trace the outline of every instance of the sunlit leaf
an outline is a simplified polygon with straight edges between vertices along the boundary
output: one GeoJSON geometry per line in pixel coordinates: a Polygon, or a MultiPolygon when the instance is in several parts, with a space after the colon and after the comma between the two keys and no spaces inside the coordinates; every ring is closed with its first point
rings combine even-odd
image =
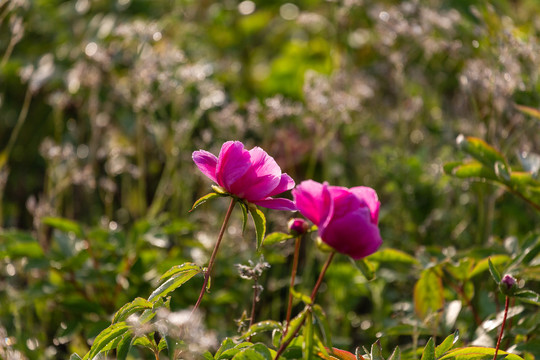
{"type": "Polygon", "coordinates": [[[467,161],[469,162],[452,163],[451,166],[446,166],[445,171],[450,175],[460,178],[468,179],[469,178],[476,179],[480,179],[497,180],[497,177],[494,171],[491,170],[481,163],[477,161],[467,161]]]}
{"type": "Polygon", "coordinates": [[[499,272],[493,264],[490,258],[488,258],[488,264],[490,273],[496,283],[499,284],[501,281],[501,276],[499,272]]]}
{"type": "Polygon", "coordinates": [[[273,232],[265,237],[263,241],[263,246],[267,246],[282,242],[294,238],[294,236],[290,234],[279,232],[273,232]]]}
{"type": "Polygon", "coordinates": [[[366,280],[370,281],[374,279],[375,277],[375,266],[370,261],[365,258],[358,260],[354,260],[350,258],[353,263],[362,273],[366,279],[366,280]]]}
{"type": "Polygon", "coordinates": [[[257,250],[259,250],[262,244],[265,235],[266,227],[266,220],[264,215],[261,210],[260,210],[255,206],[249,206],[249,211],[253,220],[255,226],[257,242],[257,250]]]}
{"type": "MultiPolygon", "coordinates": [[[[493,360],[495,349],[491,348],[479,347],[466,347],[452,350],[437,360],[493,360]]],[[[497,359],[500,360],[504,359],[507,360],[523,360],[522,358],[514,354],[512,354],[499,350],[498,352],[497,359]]]]}
{"type": "Polygon", "coordinates": [[[243,233],[244,235],[247,224],[248,218],[248,212],[247,205],[243,202],[239,202],[243,217],[242,218],[242,235],[243,233]]]}
{"type": "Polygon", "coordinates": [[[119,360],[123,360],[127,359],[128,354],[131,348],[133,337],[132,339],[131,332],[126,332],[123,336],[117,347],[116,355],[116,359],[119,360]]]}
{"type": "Polygon", "coordinates": [[[264,321],[256,323],[249,327],[249,328],[246,332],[242,334],[242,339],[246,339],[257,334],[262,332],[273,331],[277,329],[282,331],[282,327],[280,322],[275,321],[271,320],[266,320],[268,321],[264,321]]]}
{"type": "Polygon", "coordinates": [[[421,360],[435,360],[435,347],[434,343],[433,338],[430,338],[424,348],[422,355],[421,360]]]}
{"type": "Polygon", "coordinates": [[[42,223],[67,233],[71,232],[75,234],[79,239],[84,237],[83,231],[81,225],[74,221],[68,219],[55,217],[45,217],[42,219],[42,223]]]}
{"type": "Polygon", "coordinates": [[[215,355],[216,360],[221,358],[219,357],[223,354],[222,353],[230,349],[234,348],[235,344],[232,339],[229,338],[225,338],[222,342],[219,349],[217,351],[215,355]]]}
{"type": "Polygon", "coordinates": [[[115,323],[119,322],[124,321],[131,315],[139,311],[147,309],[152,309],[153,303],[143,298],[138,297],[131,302],[126,304],[119,309],[115,314],[111,323],[115,323]]]}
{"type": "Polygon", "coordinates": [[[419,279],[415,285],[413,295],[416,314],[422,319],[425,319],[433,313],[441,310],[444,306],[444,290],[441,279],[437,273],[432,267],[423,271],[422,272],[419,279]]]}
{"type": "Polygon", "coordinates": [[[489,168],[494,169],[497,162],[501,163],[507,167],[507,162],[504,156],[497,150],[493,147],[489,145],[484,141],[478,138],[474,137],[464,137],[463,135],[459,135],[456,141],[461,150],[462,150],[489,168]]]}
{"type": "Polygon", "coordinates": [[[540,110],[528,106],[516,104],[514,104],[515,107],[522,112],[528,115],[540,120],[540,110]]]}
{"type": "Polygon", "coordinates": [[[203,196],[197,200],[195,202],[189,212],[191,212],[201,205],[209,200],[219,197],[223,196],[225,196],[216,192],[213,192],[203,196]]]}
{"type": "Polygon", "coordinates": [[[400,250],[389,248],[385,248],[387,249],[382,249],[367,257],[366,260],[387,263],[395,263],[414,264],[418,264],[418,260],[414,257],[400,250]]]}
{"type": "Polygon", "coordinates": [[[477,263],[474,267],[470,273],[469,279],[470,278],[472,278],[484,272],[489,270],[489,264],[490,260],[491,262],[494,266],[500,266],[510,261],[510,257],[506,255],[495,255],[488,258],[482,260],[477,263]]]}
{"type": "Polygon", "coordinates": [[[194,276],[202,272],[201,268],[196,266],[188,265],[185,271],[178,272],[167,280],[154,291],[147,300],[154,302],[162,298],[182,285],[194,276]]]}
{"type": "Polygon", "coordinates": [[[523,290],[515,293],[514,296],[528,303],[533,304],[540,306],[540,295],[537,293],[531,290],[523,290]]]}
{"type": "Polygon", "coordinates": [[[129,326],[124,322],[120,322],[111,325],[100,333],[95,339],[91,348],[89,352],[84,356],[83,360],[89,360],[94,358],[98,354],[112,341],[116,339],[121,336],[129,330],[129,326]]]}
{"type": "Polygon", "coordinates": [[[287,334],[283,337],[282,342],[284,343],[288,341],[300,327],[303,323],[305,320],[306,315],[307,317],[308,308],[306,307],[294,318],[290,321],[288,328],[287,334]]]}
{"type": "Polygon", "coordinates": [[[445,338],[445,340],[439,345],[435,348],[435,356],[436,358],[440,358],[442,356],[451,349],[456,342],[458,337],[459,337],[457,330],[456,333],[452,334],[445,338]]]}
{"type": "Polygon", "coordinates": [[[303,360],[313,360],[314,340],[314,334],[313,317],[311,312],[307,312],[305,323],[303,330],[304,341],[303,346],[303,360]]]}
{"type": "Polygon", "coordinates": [[[183,273],[196,270],[196,271],[201,272],[202,272],[202,268],[199,266],[193,263],[185,263],[180,265],[176,265],[172,267],[166,272],[161,276],[160,281],[162,281],[174,275],[181,273],[183,273]]]}

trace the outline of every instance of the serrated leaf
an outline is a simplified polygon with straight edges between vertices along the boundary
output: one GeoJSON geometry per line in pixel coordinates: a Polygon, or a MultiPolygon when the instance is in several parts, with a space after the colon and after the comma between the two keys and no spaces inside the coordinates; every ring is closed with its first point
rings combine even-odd
{"type": "Polygon", "coordinates": [[[435,360],[435,347],[434,343],[433,338],[430,338],[424,348],[422,355],[421,360],[435,360]]]}
{"type": "Polygon", "coordinates": [[[444,307],[444,290],[441,279],[433,268],[430,268],[423,271],[422,272],[419,279],[415,285],[413,295],[414,306],[416,314],[422,319],[424,320],[433,313],[438,311],[444,307]]]}
{"type": "Polygon", "coordinates": [[[445,338],[445,340],[439,345],[435,348],[435,356],[436,358],[440,358],[442,356],[451,349],[457,340],[456,338],[459,337],[457,330],[456,333],[452,334],[445,338]]]}
{"type": "Polygon", "coordinates": [[[255,206],[250,206],[248,208],[251,216],[253,220],[255,227],[257,242],[257,250],[259,250],[262,244],[265,235],[266,227],[266,220],[264,215],[261,210],[260,210],[255,206]]]}
{"type": "Polygon", "coordinates": [[[492,277],[498,285],[501,281],[501,276],[499,272],[493,264],[490,258],[488,258],[488,264],[490,273],[492,277]]]}
{"type": "Polygon", "coordinates": [[[191,212],[196,209],[196,208],[209,200],[219,197],[224,196],[223,194],[220,194],[216,192],[212,192],[212,193],[207,194],[196,200],[189,212],[191,212]]]}
{"type": "Polygon", "coordinates": [[[351,258],[349,258],[358,270],[359,269],[368,282],[375,278],[375,268],[374,264],[365,258],[358,260],[354,260],[351,258]]]}
{"type": "Polygon", "coordinates": [[[373,261],[387,263],[394,263],[415,264],[419,264],[418,260],[414,257],[400,250],[390,248],[386,248],[378,251],[371,255],[366,258],[369,261],[373,261]]]}
{"type": "Polygon", "coordinates": [[[194,267],[190,267],[185,271],[183,271],[174,275],[157,288],[150,296],[147,301],[157,302],[156,301],[162,298],[182,285],[194,276],[198,274],[202,271],[200,267],[192,268],[194,267]]]}
{"type": "MultiPolygon", "coordinates": [[[[452,350],[437,360],[492,360],[495,353],[495,349],[491,348],[479,347],[466,347],[452,350]]],[[[514,354],[511,354],[499,349],[497,359],[500,360],[523,360],[522,358],[514,354]]]]}
{"type": "Polygon", "coordinates": [[[279,232],[275,232],[266,236],[263,241],[263,246],[267,246],[286,241],[287,240],[295,238],[293,237],[295,236],[285,233],[279,232]]]}
{"type": "Polygon", "coordinates": [[[185,263],[180,265],[176,265],[172,267],[166,272],[161,276],[160,281],[162,281],[170,277],[179,273],[182,273],[187,271],[196,270],[199,272],[202,272],[202,268],[199,266],[193,263],[185,263]]]}
{"type": "Polygon", "coordinates": [[[84,234],[81,225],[74,221],[68,219],[56,217],[45,217],[41,220],[43,224],[50,226],[59,230],[66,233],[72,232],[80,239],[84,237],[84,234]]]}
{"type": "Polygon", "coordinates": [[[90,350],[84,357],[83,360],[88,360],[92,359],[104,349],[108,344],[124,334],[129,330],[129,326],[124,322],[120,322],[111,325],[105,329],[96,337],[90,350]]]}
{"type": "Polygon", "coordinates": [[[370,354],[371,356],[370,360],[384,360],[384,358],[382,354],[382,347],[380,343],[380,340],[378,340],[373,344],[372,345],[370,354]]]}
{"type": "Polygon", "coordinates": [[[131,315],[139,311],[152,308],[153,304],[149,301],[143,298],[139,297],[121,307],[115,314],[111,323],[115,323],[119,322],[124,321],[131,315]]]}
{"type": "Polygon", "coordinates": [[[303,330],[304,341],[303,344],[303,360],[313,360],[314,338],[314,330],[312,313],[308,312],[306,316],[305,324],[303,330]]]}
{"type": "Polygon", "coordinates": [[[261,332],[272,331],[276,330],[277,329],[282,331],[283,330],[281,324],[279,322],[271,320],[266,320],[268,321],[264,321],[253,324],[241,337],[242,339],[246,339],[257,334],[261,332]]]}

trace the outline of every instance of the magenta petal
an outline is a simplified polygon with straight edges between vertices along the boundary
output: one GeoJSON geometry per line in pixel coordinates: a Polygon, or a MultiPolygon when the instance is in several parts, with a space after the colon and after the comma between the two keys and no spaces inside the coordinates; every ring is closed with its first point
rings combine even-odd
{"type": "Polygon", "coordinates": [[[272,157],[259,147],[255,147],[249,151],[251,165],[247,172],[239,179],[237,180],[231,188],[231,192],[251,202],[258,200],[264,199],[280,184],[281,174],[281,169],[272,157]]]}
{"type": "Polygon", "coordinates": [[[367,208],[360,208],[344,217],[332,219],[326,227],[319,227],[319,234],[323,241],[339,252],[346,254],[355,259],[359,259],[367,256],[375,252],[379,248],[382,243],[382,239],[378,227],[371,222],[371,217],[367,208]]]}
{"type": "Polygon", "coordinates": [[[247,172],[251,165],[250,160],[250,155],[248,151],[244,149],[244,145],[238,141],[229,141],[224,143],[219,154],[216,170],[216,177],[217,183],[228,191],[230,191],[233,184],[247,172]]]}
{"type": "Polygon", "coordinates": [[[308,180],[301,183],[291,191],[297,208],[302,214],[316,225],[320,225],[322,220],[326,219],[330,206],[330,197],[325,193],[323,184],[318,183],[312,180],[308,180]]]}
{"type": "Polygon", "coordinates": [[[267,208],[271,209],[280,210],[284,210],[293,211],[297,210],[297,209],[294,202],[288,199],[280,198],[269,198],[252,202],[256,205],[267,208]]]}
{"type": "Polygon", "coordinates": [[[218,160],[216,156],[207,151],[203,150],[193,152],[192,158],[196,165],[201,171],[204,174],[212,180],[217,183],[216,176],[216,168],[218,160]]]}
{"type": "Polygon", "coordinates": [[[378,223],[379,210],[380,206],[380,202],[378,201],[378,197],[376,193],[372,188],[360,186],[361,187],[354,187],[349,190],[360,199],[362,199],[366,204],[370,211],[371,219],[374,224],[378,223]]]}
{"type": "Polygon", "coordinates": [[[280,182],[278,185],[268,196],[274,196],[283,192],[292,189],[295,184],[294,180],[287,174],[285,173],[281,175],[280,182]]]}

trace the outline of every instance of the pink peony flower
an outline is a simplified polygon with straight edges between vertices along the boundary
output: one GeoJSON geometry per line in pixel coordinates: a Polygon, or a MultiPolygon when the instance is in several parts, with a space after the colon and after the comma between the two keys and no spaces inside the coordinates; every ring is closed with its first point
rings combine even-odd
{"type": "Polygon", "coordinates": [[[319,235],[322,241],[337,251],[348,255],[355,259],[363,258],[377,251],[382,242],[378,226],[378,216],[380,204],[375,191],[368,187],[355,187],[348,189],[344,187],[330,186],[326,183],[322,184],[309,180],[298,185],[292,192],[297,209],[308,219],[318,226],[319,235]]]}
{"type": "Polygon", "coordinates": [[[223,144],[218,157],[204,150],[194,151],[192,157],[198,168],[208,177],[231,194],[256,205],[268,208],[282,210],[296,210],[295,204],[291,200],[280,198],[271,197],[293,188],[295,184],[293,179],[287,174],[282,172],[276,161],[258,146],[248,151],[240,141],[229,141],[223,144]]]}

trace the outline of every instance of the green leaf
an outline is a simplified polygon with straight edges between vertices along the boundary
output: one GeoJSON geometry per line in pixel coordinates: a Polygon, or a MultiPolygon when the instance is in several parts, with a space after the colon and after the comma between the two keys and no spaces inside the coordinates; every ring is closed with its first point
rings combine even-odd
{"type": "Polygon", "coordinates": [[[420,278],[415,285],[413,295],[413,299],[416,313],[420,318],[424,320],[433,313],[438,311],[444,307],[444,290],[441,279],[433,267],[422,271],[420,278]]]}
{"type": "Polygon", "coordinates": [[[514,296],[520,299],[520,300],[524,300],[525,302],[540,306],[540,295],[537,293],[531,290],[523,290],[515,293],[514,296]]]}
{"type": "Polygon", "coordinates": [[[305,324],[303,330],[304,343],[303,344],[303,360],[313,360],[314,338],[314,330],[312,313],[308,312],[306,316],[305,324]]]}
{"type": "Polygon", "coordinates": [[[459,334],[457,330],[454,334],[452,334],[445,338],[445,339],[441,344],[436,347],[435,352],[435,356],[436,358],[440,358],[442,356],[451,349],[456,342],[459,337],[459,334]]]}
{"type": "Polygon", "coordinates": [[[281,324],[279,322],[271,320],[266,320],[268,321],[264,321],[253,324],[241,337],[242,339],[246,339],[259,333],[269,331],[273,331],[277,329],[279,330],[283,330],[281,324]]]}
{"type": "Polygon", "coordinates": [[[401,360],[401,352],[399,346],[396,346],[396,347],[391,355],[388,359],[389,360],[401,360]]]}
{"type": "Polygon", "coordinates": [[[239,202],[243,217],[242,226],[242,235],[243,233],[244,235],[247,224],[248,218],[248,212],[246,204],[243,202],[239,202]]]}
{"type": "Polygon", "coordinates": [[[69,359],[70,360],[82,360],[82,358],[77,354],[75,353],[71,355],[69,359]]]}
{"type": "Polygon", "coordinates": [[[427,343],[423,351],[422,355],[421,360],[435,360],[435,347],[434,343],[433,338],[430,338],[427,343]]]}
{"type": "Polygon", "coordinates": [[[375,266],[370,261],[365,258],[358,260],[354,260],[350,258],[352,262],[362,273],[366,279],[366,280],[370,281],[374,279],[375,277],[375,266]]]}
{"type": "Polygon", "coordinates": [[[98,354],[111,342],[115,340],[119,337],[126,333],[129,329],[128,325],[124,322],[120,322],[111,325],[100,333],[95,339],[91,348],[89,352],[85,356],[82,360],[89,360],[94,358],[98,354]]]}
{"type": "Polygon", "coordinates": [[[308,307],[305,307],[296,317],[291,320],[288,329],[287,334],[283,337],[282,342],[284,343],[288,341],[293,335],[296,331],[303,323],[304,322],[308,312],[308,307]]]}
{"type": "Polygon", "coordinates": [[[501,276],[499,272],[495,267],[492,262],[490,258],[488,260],[489,269],[490,273],[497,284],[499,284],[501,281],[501,276]]]}
{"type": "MultiPolygon", "coordinates": [[[[491,348],[479,347],[466,347],[452,350],[437,360],[493,360],[495,349],[491,348]]],[[[497,360],[523,360],[522,358],[514,354],[512,354],[499,350],[497,360]]]]}
{"type": "Polygon", "coordinates": [[[170,278],[166,281],[153,292],[148,299],[148,301],[156,302],[158,300],[164,297],[171,292],[175,290],[186,282],[194,276],[202,272],[201,267],[186,266],[185,270],[177,273],[170,278]]]}
{"type": "Polygon", "coordinates": [[[79,238],[84,238],[84,234],[81,225],[74,221],[68,219],[55,217],[45,217],[42,219],[42,223],[67,233],[71,232],[75,234],[79,238]]]}
{"type": "Polygon", "coordinates": [[[123,335],[122,339],[118,345],[117,348],[116,359],[119,360],[123,360],[127,359],[127,357],[131,348],[133,337],[132,339],[131,332],[127,332],[127,333],[123,335]]]}
{"type": "Polygon", "coordinates": [[[478,262],[474,267],[470,273],[469,279],[470,279],[488,270],[489,268],[489,262],[491,262],[495,266],[504,264],[510,261],[510,257],[506,255],[495,255],[488,258],[486,258],[478,262]]]}
{"type": "Polygon", "coordinates": [[[366,258],[367,260],[372,261],[386,263],[394,263],[415,264],[419,264],[418,260],[414,257],[400,250],[390,248],[386,248],[378,251],[371,255],[366,258]]]}
{"type": "Polygon", "coordinates": [[[44,253],[38,241],[33,236],[28,233],[20,231],[7,231],[3,232],[0,232],[0,257],[7,256],[14,259],[24,257],[35,259],[40,259],[45,257],[44,253]]]}
{"type": "Polygon", "coordinates": [[[370,360],[384,360],[384,358],[382,354],[382,347],[380,343],[380,340],[378,340],[373,344],[372,345],[370,355],[371,355],[370,360]]]}
{"type": "Polygon", "coordinates": [[[307,305],[311,305],[312,303],[311,297],[306,294],[304,294],[291,288],[290,291],[293,297],[293,298],[297,299],[301,301],[305,304],[307,305]]]}
{"type": "Polygon", "coordinates": [[[271,358],[269,359],[265,357],[265,356],[254,349],[252,348],[246,348],[241,350],[232,357],[232,359],[237,360],[271,360],[271,358]]]}
{"type": "Polygon", "coordinates": [[[325,314],[321,306],[317,304],[313,304],[312,308],[315,318],[319,326],[320,331],[323,336],[325,345],[326,347],[331,349],[333,347],[331,339],[331,332],[329,323],[325,314]]]}
{"type": "Polygon", "coordinates": [[[268,235],[264,238],[263,243],[262,245],[267,246],[286,241],[287,240],[292,239],[295,237],[293,235],[285,233],[279,232],[275,232],[268,235]]]}
{"type": "Polygon", "coordinates": [[[235,344],[232,339],[228,338],[225,338],[221,344],[215,355],[215,359],[221,359],[221,357],[222,353],[226,351],[235,347],[235,344]]]}
{"type": "Polygon", "coordinates": [[[255,205],[251,204],[249,206],[249,211],[253,220],[255,227],[256,234],[257,240],[257,250],[259,250],[262,244],[265,235],[266,227],[266,220],[264,215],[261,210],[259,210],[255,205]]]}
{"type": "Polygon", "coordinates": [[[160,281],[162,281],[170,277],[179,273],[181,273],[193,270],[197,270],[198,272],[202,272],[202,268],[199,266],[193,263],[185,263],[180,265],[176,265],[172,267],[165,273],[161,276],[160,281]]]}
{"type": "Polygon", "coordinates": [[[131,315],[139,311],[152,308],[153,304],[147,300],[139,297],[121,307],[115,314],[111,323],[115,323],[119,322],[124,321],[131,315]]]}
{"type": "MultiPolygon", "coordinates": [[[[251,342],[242,342],[229,349],[226,350],[220,355],[219,359],[231,359],[243,349],[248,348],[253,345],[251,342]]],[[[217,356],[216,359],[218,359],[217,356]]]]}
{"type": "Polygon", "coordinates": [[[452,162],[452,166],[447,166],[447,173],[458,178],[467,179],[471,178],[475,178],[493,180],[498,180],[495,172],[485,166],[481,163],[477,161],[469,161],[457,164],[452,162]]]}
{"type": "Polygon", "coordinates": [[[474,137],[465,137],[461,134],[457,139],[458,146],[465,152],[489,168],[494,169],[497,162],[501,163],[505,166],[507,166],[507,162],[504,156],[497,150],[493,147],[489,145],[484,141],[478,138],[474,137]]]}
{"type": "Polygon", "coordinates": [[[203,196],[197,200],[195,202],[189,212],[191,212],[196,209],[196,208],[209,200],[219,197],[225,196],[222,194],[220,194],[216,192],[213,192],[203,196]]]}

